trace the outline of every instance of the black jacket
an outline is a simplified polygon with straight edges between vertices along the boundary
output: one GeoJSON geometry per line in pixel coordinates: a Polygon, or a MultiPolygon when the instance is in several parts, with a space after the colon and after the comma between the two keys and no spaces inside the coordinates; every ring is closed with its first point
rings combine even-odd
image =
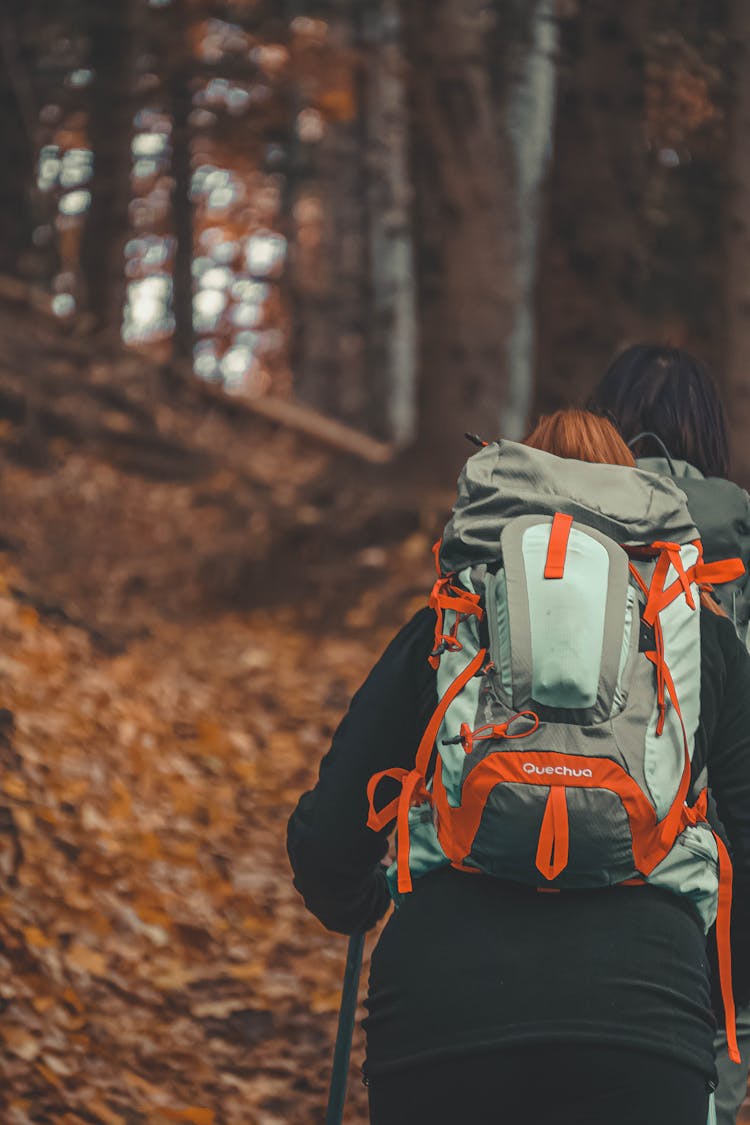
{"type": "MultiPolygon", "coordinates": [[[[368,1067],[373,1073],[420,1059],[518,1042],[557,1039],[645,1047],[712,1072],[712,1018],[704,937],[691,907],[676,896],[647,886],[541,895],[528,888],[444,869],[421,879],[390,920],[373,955],[368,1006],[368,1067]]],[[[297,886],[310,910],[329,928],[346,934],[372,927],[389,907],[383,864],[389,836],[368,830],[366,786],[371,774],[395,766],[411,768],[421,734],[436,704],[435,674],[425,659],[432,646],[434,615],[423,609],[399,632],[354,698],[322,763],[316,788],[303,795],[289,822],[288,848],[297,886]]],[[[710,784],[732,847],[735,866],[733,929],[735,991],[739,1000],[750,999],[750,660],[729,622],[703,610],[701,716],[694,757],[695,777],[707,762],[710,784]]]]}

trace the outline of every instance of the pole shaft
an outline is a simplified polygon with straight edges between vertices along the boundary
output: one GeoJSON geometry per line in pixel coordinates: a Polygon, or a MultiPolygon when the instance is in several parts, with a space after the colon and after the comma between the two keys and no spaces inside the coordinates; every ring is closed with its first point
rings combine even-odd
{"type": "Polygon", "coordinates": [[[336,1041],[334,1051],[328,1106],[324,1125],[341,1125],[346,1094],[346,1088],[353,1031],[358,999],[358,989],[364,942],[364,934],[354,934],[349,939],[336,1041]]]}

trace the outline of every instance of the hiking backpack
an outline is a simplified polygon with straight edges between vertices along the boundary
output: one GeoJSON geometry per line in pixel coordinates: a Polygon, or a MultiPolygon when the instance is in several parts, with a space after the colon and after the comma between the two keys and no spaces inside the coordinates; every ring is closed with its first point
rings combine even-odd
{"type": "Polygon", "coordinates": [[[728,954],[731,866],[725,847],[706,822],[706,771],[692,778],[692,757],[700,710],[700,585],[737,578],[742,564],[735,560],[707,564],[683,494],[671,480],[631,468],[579,462],[506,441],[491,443],[469,459],[460,477],[454,513],[435,549],[438,576],[429,602],[436,612],[435,645],[429,659],[437,673],[438,706],[425,731],[412,770],[388,769],[369,780],[369,826],[377,831],[397,819],[397,861],[389,874],[396,898],[412,889],[412,879],[443,865],[555,890],[647,882],[690,898],[707,929],[716,918],[722,982],[729,1026],[733,1026],[728,954]],[[401,793],[378,811],[375,791],[386,776],[400,783],[401,793]]]}

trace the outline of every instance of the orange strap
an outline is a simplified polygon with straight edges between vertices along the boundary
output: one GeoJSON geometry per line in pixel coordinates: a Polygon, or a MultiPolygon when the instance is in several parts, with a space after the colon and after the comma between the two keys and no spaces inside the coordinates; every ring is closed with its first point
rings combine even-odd
{"type": "Polygon", "coordinates": [[[732,894],[732,864],[726,847],[718,834],[714,833],[718,852],[719,864],[719,883],[718,908],[716,922],[716,936],[720,989],[725,1013],[725,1027],[729,1057],[731,1061],[739,1064],[741,1059],[736,1032],[736,1019],[732,980],[730,929],[732,894]]]}
{"type": "Polygon", "coordinates": [[[434,636],[434,647],[428,658],[428,662],[435,669],[439,668],[440,657],[444,651],[459,651],[463,647],[457,636],[458,627],[465,616],[474,615],[480,621],[483,616],[479,595],[473,593],[453,584],[453,575],[448,575],[436,579],[429,600],[429,605],[435,611],[436,617],[434,636]],[[455,617],[450,634],[444,631],[444,614],[446,610],[454,611],[455,617]]]}
{"type": "Polygon", "coordinates": [[[387,776],[403,784],[408,772],[405,768],[391,768],[375,774],[370,778],[367,787],[367,794],[369,805],[369,812],[366,826],[375,832],[384,830],[390,822],[396,818],[399,804],[400,796],[395,798],[380,810],[376,810],[374,802],[375,792],[380,782],[387,776]]]}
{"type": "Polygon", "coordinates": [[[745,572],[744,562],[739,558],[730,558],[711,563],[699,562],[691,568],[696,582],[700,584],[720,584],[732,581],[742,576],[745,572]]]}
{"type": "Polygon", "coordinates": [[[549,792],[540,831],[536,860],[536,866],[544,878],[551,881],[567,866],[569,855],[569,828],[565,786],[551,786],[549,792]]]}
{"type": "Polygon", "coordinates": [[[409,866],[410,835],[408,814],[411,806],[427,801],[432,803],[432,796],[426,786],[426,774],[435,740],[443,718],[450,704],[466,683],[482,667],[487,649],[480,649],[474,658],[451,684],[440,701],[424,733],[417,751],[414,770],[409,771],[401,767],[396,767],[379,772],[371,777],[367,786],[369,809],[367,826],[374,831],[383,831],[393,819],[397,820],[398,841],[397,846],[397,885],[400,893],[408,893],[413,889],[409,866]],[[377,786],[386,777],[399,782],[402,786],[400,795],[392,800],[382,810],[376,810],[374,802],[377,786]]]}
{"type": "Polygon", "coordinates": [[[373,776],[368,783],[367,792],[369,807],[367,826],[374,831],[382,831],[395,817],[397,821],[398,838],[397,855],[398,890],[405,894],[413,890],[409,867],[410,832],[409,827],[409,811],[412,806],[427,801],[431,801],[431,797],[425,786],[425,779],[417,769],[409,771],[403,768],[393,768],[381,772],[373,776]],[[374,806],[374,796],[378,785],[385,776],[402,783],[401,793],[378,812],[374,806]]]}
{"type": "Polygon", "coordinates": [[[550,534],[544,574],[544,579],[561,579],[563,576],[569,538],[573,516],[558,512],[553,517],[550,534]]]}
{"type": "Polygon", "coordinates": [[[422,775],[426,776],[435,741],[444,716],[451,703],[469,680],[482,668],[487,649],[482,648],[448,688],[439,702],[428,725],[425,730],[416,753],[415,766],[422,775]]]}
{"type": "Polygon", "coordinates": [[[425,798],[429,799],[429,795],[424,789],[424,778],[416,769],[409,773],[405,779],[399,803],[397,821],[397,888],[400,893],[409,893],[413,890],[409,864],[410,840],[409,817],[409,810],[413,804],[421,803],[425,798]]]}

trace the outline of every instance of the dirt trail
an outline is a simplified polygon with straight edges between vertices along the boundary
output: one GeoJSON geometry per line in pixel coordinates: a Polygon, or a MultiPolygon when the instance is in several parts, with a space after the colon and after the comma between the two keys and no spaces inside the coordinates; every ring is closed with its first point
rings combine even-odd
{"type": "MultiPolygon", "coordinates": [[[[172,396],[152,385],[150,450],[160,457],[120,462],[121,445],[102,435],[99,392],[83,412],[91,442],[25,410],[0,424],[0,1113],[3,1123],[285,1125],[322,1120],[346,944],[307,915],[293,889],[284,846],[286,820],[301,791],[313,782],[320,758],[350,697],[396,626],[423,602],[431,581],[430,543],[442,501],[414,496],[386,476],[269,423],[208,404],[188,389],[172,396]]],[[[6,351],[15,366],[0,371],[0,388],[30,395],[37,381],[55,377],[47,365],[22,377],[23,341],[17,336],[6,351]]],[[[356,1077],[364,1046],[356,1032],[349,1121],[364,1121],[366,1097],[356,1077]]],[[[119,391],[119,361],[96,368],[98,385],[119,391]]],[[[129,366],[129,394],[154,372],[129,366]]],[[[93,364],[83,359],[76,378],[80,390],[92,380],[93,364]]]]}

